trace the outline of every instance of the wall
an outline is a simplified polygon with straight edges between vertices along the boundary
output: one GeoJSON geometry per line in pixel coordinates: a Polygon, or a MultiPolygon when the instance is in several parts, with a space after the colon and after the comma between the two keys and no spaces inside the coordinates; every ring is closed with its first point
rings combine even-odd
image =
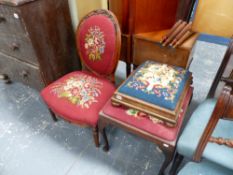
{"type": "Polygon", "coordinates": [[[69,0],[69,4],[71,13],[72,21],[74,27],[74,31],[75,30],[79,20],[89,12],[95,9],[103,8],[107,9],[107,0],[69,0]]]}

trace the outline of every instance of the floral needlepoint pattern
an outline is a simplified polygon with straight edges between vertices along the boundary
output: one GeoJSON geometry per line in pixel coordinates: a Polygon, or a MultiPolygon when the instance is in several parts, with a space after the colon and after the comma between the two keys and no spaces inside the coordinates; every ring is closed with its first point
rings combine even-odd
{"type": "Polygon", "coordinates": [[[148,115],[145,113],[138,111],[139,110],[129,108],[129,109],[126,110],[126,114],[130,116],[134,117],[140,120],[140,119],[144,118],[148,118],[150,120],[154,123],[156,124],[161,123],[159,124],[164,124],[164,123],[163,121],[149,115],[148,115]]]}
{"type": "Polygon", "coordinates": [[[80,106],[83,108],[89,108],[92,103],[96,103],[97,102],[96,98],[101,94],[100,90],[103,86],[104,85],[95,78],[85,75],[76,75],[78,76],[73,76],[68,79],[63,83],[58,83],[52,87],[52,93],[56,94],[59,98],[64,98],[71,102],[71,103],[75,105],[80,106]]]}
{"type": "Polygon", "coordinates": [[[101,56],[104,52],[105,46],[106,45],[104,40],[104,36],[103,32],[101,32],[100,28],[98,26],[94,26],[89,28],[88,32],[85,37],[85,46],[86,52],[88,56],[89,59],[93,61],[101,60],[101,56]]]}
{"type": "Polygon", "coordinates": [[[152,63],[148,62],[148,64],[146,64],[142,67],[136,73],[133,77],[131,81],[128,82],[126,86],[143,92],[149,95],[155,95],[158,97],[162,97],[166,100],[172,102],[174,99],[179,87],[179,85],[183,78],[186,72],[184,69],[175,69],[171,66],[169,66],[165,64],[152,63]]]}

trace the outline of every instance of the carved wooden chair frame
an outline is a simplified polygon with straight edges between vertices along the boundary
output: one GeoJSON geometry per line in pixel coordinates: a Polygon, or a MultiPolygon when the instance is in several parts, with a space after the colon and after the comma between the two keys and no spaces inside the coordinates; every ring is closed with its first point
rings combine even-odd
{"type": "MultiPolygon", "coordinates": [[[[212,142],[218,144],[224,145],[233,148],[233,138],[231,139],[219,138],[211,137],[212,134],[220,118],[221,119],[233,120],[233,83],[229,84],[228,82],[227,84],[223,89],[217,101],[216,105],[212,114],[203,133],[195,150],[193,156],[193,160],[198,162],[199,161],[200,161],[205,148],[208,142],[212,142]]],[[[184,157],[178,153],[176,153],[170,172],[170,174],[175,175],[178,168],[182,161],[184,157]]],[[[229,78],[229,82],[233,82],[233,78],[229,78]]],[[[231,74],[232,76],[233,74],[233,70],[231,74]]]]}
{"type": "MultiPolygon", "coordinates": [[[[121,33],[120,28],[118,23],[116,23],[117,19],[114,14],[110,11],[108,11],[103,9],[99,9],[91,12],[84,17],[82,18],[76,31],[76,41],[80,40],[79,39],[79,36],[81,25],[85,20],[92,16],[97,15],[103,15],[109,18],[113,24],[114,25],[116,38],[115,45],[115,52],[113,58],[113,64],[111,65],[112,73],[105,78],[107,78],[114,83],[115,81],[114,74],[116,69],[120,54],[121,42],[121,33]]],[[[79,48],[80,48],[79,42],[75,42],[77,43],[78,56],[79,54],[81,61],[83,70],[87,70],[99,76],[104,76],[102,75],[90,68],[85,62],[83,58],[79,48]]]]}
{"type": "MultiPolygon", "coordinates": [[[[76,31],[76,41],[80,40],[79,39],[79,33],[81,24],[88,18],[92,16],[101,14],[102,15],[106,16],[110,19],[114,26],[116,38],[115,45],[115,50],[113,58],[113,64],[111,64],[111,72],[110,74],[105,76],[98,73],[90,68],[85,62],[79,50],[80,46],[78,41],[77,44],[78,53],[80,57],[82,64],[82,70],[87,70],[96,75],[100,77],[104,77],[108,79],[113,83],[115,83],[115,79],[114,74],[116,69],[120,54],[121,42],[121,32],[115,16],[113,13],[107,10],[101,9],[97,9],[99,10],[95,10],[86,15],[80,22],[78,27],[76,31]]],[[[93,136],[96,147],[99,147],[99,134],[98,123],[96,127],[92,127],[93,136]]],[[[55,113],[54,113],[50,108],[49,111],[54,121],[57,121],[57,117],[55,113]]],[[[88,124],[76,122],[74,123],[84,127],[89,126],[88,124]]]]}

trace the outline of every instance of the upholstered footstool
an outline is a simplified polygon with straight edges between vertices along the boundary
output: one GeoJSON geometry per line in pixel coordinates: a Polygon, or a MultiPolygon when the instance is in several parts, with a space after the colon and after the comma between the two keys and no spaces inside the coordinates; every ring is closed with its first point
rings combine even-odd
{"type": "Polygon", "coordinates": [[[162,175],[164,171],[172,160],[175,150],[176,144],[186,111],[192,96],[193,89],[194,88],[190,87],[182,103],[182,109],[179,115],[178,121],[176,127],[170,127],[166,126],[163,122],[150,116],[136,110],[131,109],[124,107],[120,107],[112,106],[110,99],[100,112],[99,123],[99,130],[102,134],[105,142],[104,150],[107,151],[109,150],[109,145],[107,137],[105,130],[105,127],[110,124],[118,127],[137,135],[142,137],[158,145],[158,146],[162,151],[165,155],[165,159],[159,172],[159,175],[162,175]]]}

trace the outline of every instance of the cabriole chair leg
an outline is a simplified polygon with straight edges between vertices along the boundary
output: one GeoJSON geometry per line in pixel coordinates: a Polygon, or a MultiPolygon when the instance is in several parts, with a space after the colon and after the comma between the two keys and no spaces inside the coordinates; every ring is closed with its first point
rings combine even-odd
{"type": "Polygon", "coordinates": [[[173,161],[172,166],[170,170],[169,175],[176,175],[176,173],[178,169],[178,168],[182,162],[184,157],[178,153],[176,151],[175,157],[173,161]]]}
{"type": "Polygon", "coordinates": [[[49,111],[54,122],[58,121],[58,120],[54,112],[50,109],[49,110],[49,111]]]}
{"type": "Polygon", "coordinates": [[[97,147],[99,147],[99,135],[98,126],[97,126],[93,128],[93,136],[96,148],[97,147]]]}
{"type": "Polygon", "coordinates": [[[165,159],[161,167],[158,175],[164,175],[164,172],[168,166],[171,162],[173,158],[174,154],[174,148],[166,149],[168,148],[161,147],[160,148],[164,154],[165,155],[165,159]]]}

